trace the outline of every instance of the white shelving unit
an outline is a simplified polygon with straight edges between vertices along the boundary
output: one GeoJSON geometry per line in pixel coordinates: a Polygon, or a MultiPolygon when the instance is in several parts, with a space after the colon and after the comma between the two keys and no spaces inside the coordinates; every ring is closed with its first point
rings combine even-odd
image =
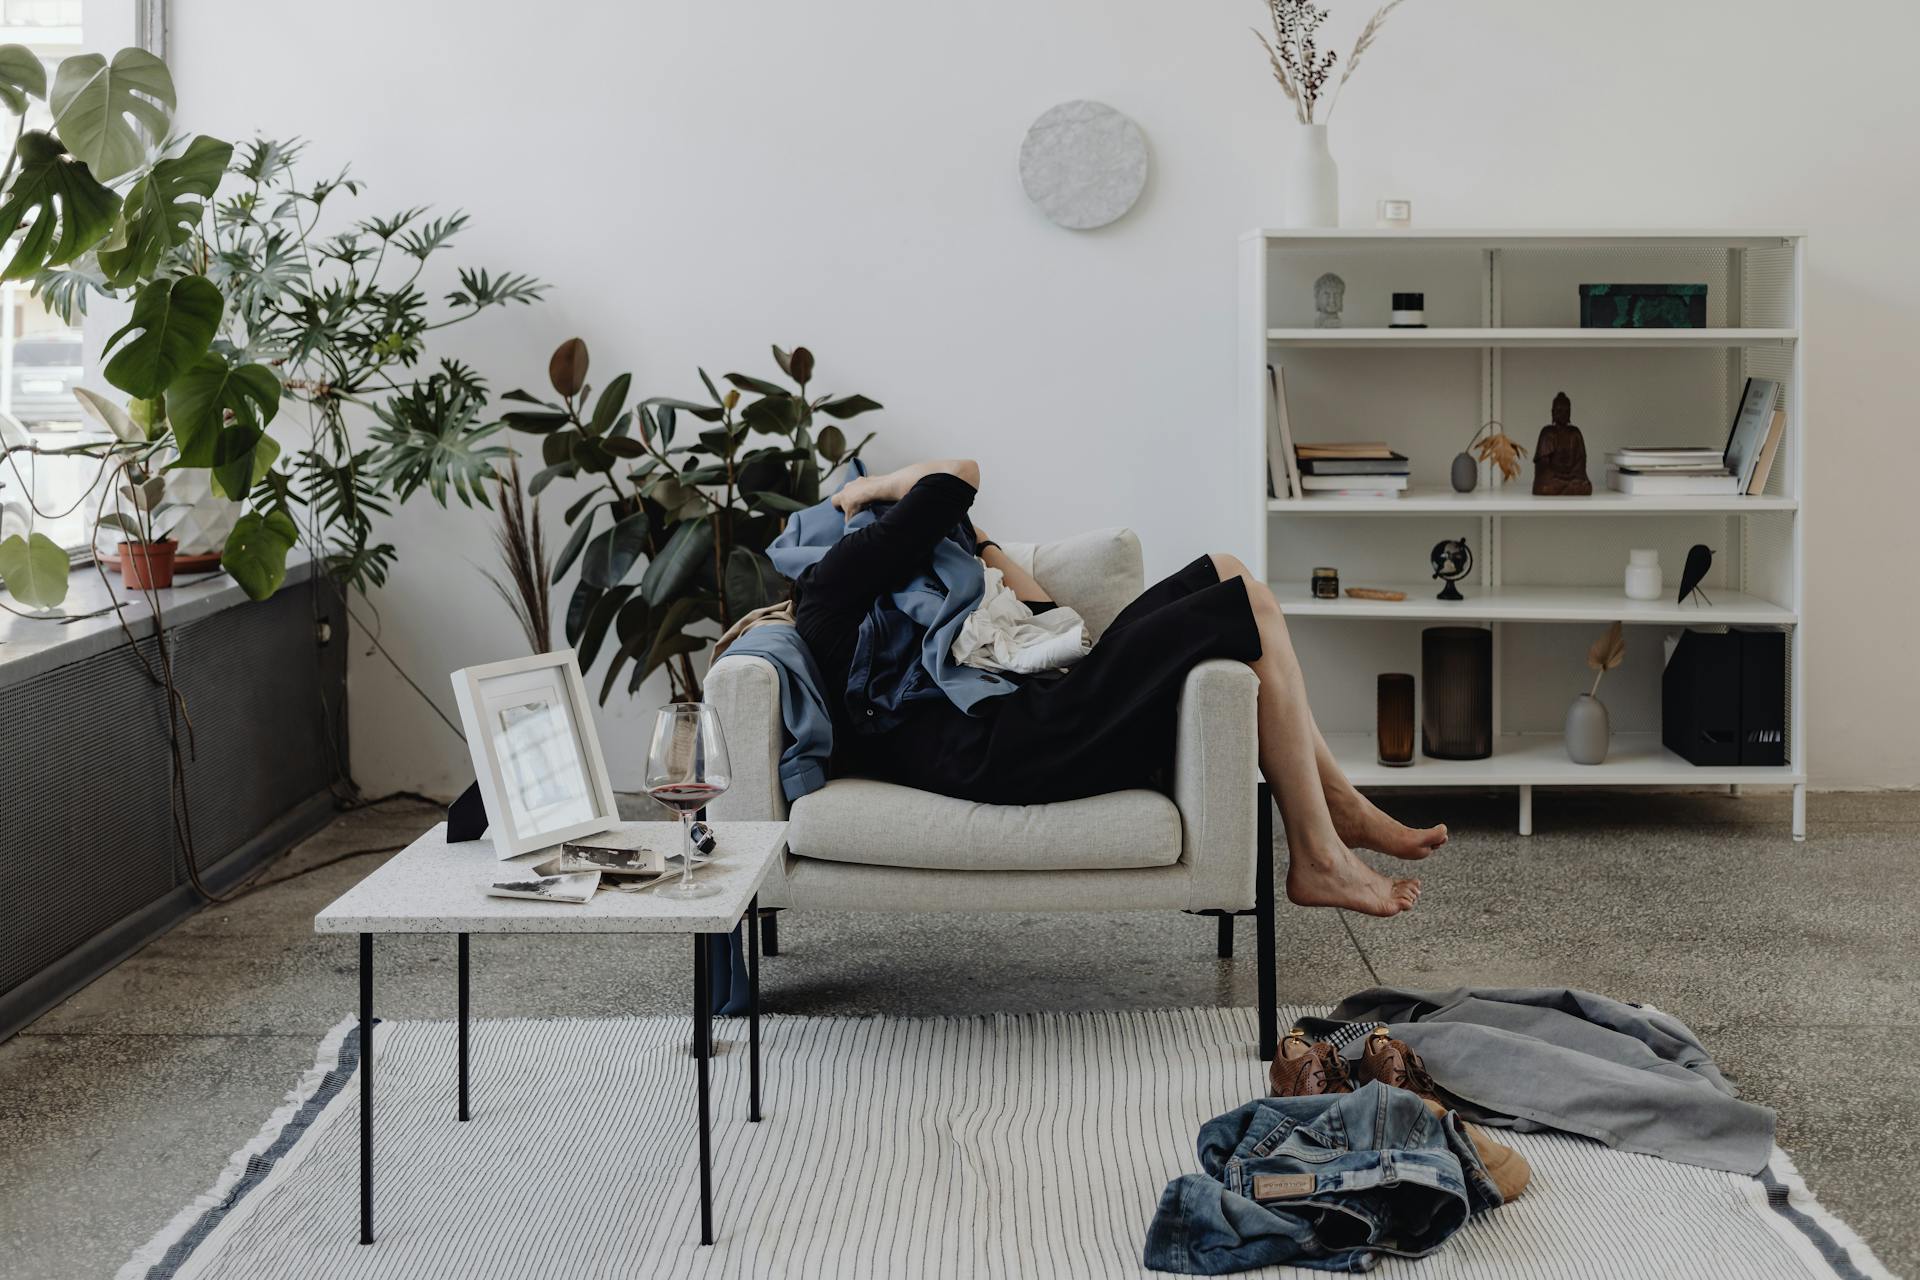
{"type": "Polygon", "coordinates": [[[1241,238],[1240,415],[1249,522],[1257,522],[1262,571],[1288,614],[1330,745],[1356,783],[1369,786],[1517,788],[1522,832],[1531,832],[1534,787],[1792,786],[1794,837],[1804,837],[1806,781],[1802,580],[1804,236],[1792,230],[1367,230],[1256,230],[1241,238]],[[1687,626],[1777,627],[1788,632],[1787,765],[1697,767],[1660,745],[1659,692],[1666,637],[1687,626]],[[1417,752],[1411,767],[1380,766],[1373,734],[1375,675],[1420,670],[1419,632],[1438,622],[1487,626],[1494,632],[1494,754],[1483,761],[1441,761],[1417,752]],[[1722,443],[1746,376],[1781,381],[1787,431],[1763,495],[1633,497],[1605,490],[1606,452],[1624,445],[1722,443]],[[1398,499],[1271,498],[1267,493],[1268,364],[1286,369],[1290,427],[1296,441],[1384,440],[1414,461],[1411,488],[1398,499]],[[1637,281],[1707,283],[1707,328],[1656,330],[1579,329],[1579,283],[1637,281]],[[1602,682],[1615,733],[1607,762],[1584,767],[1567,760],[1559,729],[1568,702],[1591,681],[1583,653],[1600,629],[1616,619],[1628,625],[1629,662],[1602,682]],[[1534,497],[1530,492],[1534,440],[1556,390],[1567,390],[1587,445],[1592,497],[1534,497]],[[1447,469],[1476,427],[1495,419],[1530,452],[1524,475],[1508,486],[1484,466],[1475,492],[1453,492],[1447,469]],[[1462,602],[1440,601],[1426,573],[1432,543],[1464,535],[1477,559],[1462,602]],[[1629,601],[1620,583],[1627,550],[1658,548],[1669,593],[1656,602],[1629,601]],[[1337,568],[1343,584],[1405,591],[1405,601],[1314,600],[1305,580],[1318,565],[1337,568]],[[1717,551],[1705,605],[1674,600],[1687,548],[1702,541],[1717,551]],[[1331,270],[1347,283],[1343,328],[1314,328],[1313,281],[1331,270]],[[1425,292],[1430,329],[1385,328],[1391,292],[1425,292]]]}

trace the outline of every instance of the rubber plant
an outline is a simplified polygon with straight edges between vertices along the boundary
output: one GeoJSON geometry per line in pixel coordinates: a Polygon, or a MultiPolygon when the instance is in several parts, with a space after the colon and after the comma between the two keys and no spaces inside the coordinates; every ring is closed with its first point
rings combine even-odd
{"type": "Polygon", "coordinates": [[[868,396],[814,393],[815,356],[805,347],[773,348],[774,360],[790,386],[742,373],[728,373],[725,392],[701,369],[705,401],[657,397],[629,406],[631,375],[622,372],[592,394],[587,343],[574,337],[554,351],[547,373],[558,403],[515,389],[503,398],[525,405],[502,415],[508,428],[540,436],[544,467],[527,486],[535,496],[556,481],[589,477],[592,484],[565,509],[571,531],[551,570],[555,583],[578,563],[581,572],[565,612],[565,633],[586,670],[608,651],[599,697],[604,704],[625,672],[629,694],[664,666],[676,700],[699,700],[703,685],[692,658],[711,645],[714,629],[785,596],[788,587],[764,553],[791,513],[819,502],[823,475],[858,456],[873,434],[850,446],[841,422],[882,407],[868,396]]]}

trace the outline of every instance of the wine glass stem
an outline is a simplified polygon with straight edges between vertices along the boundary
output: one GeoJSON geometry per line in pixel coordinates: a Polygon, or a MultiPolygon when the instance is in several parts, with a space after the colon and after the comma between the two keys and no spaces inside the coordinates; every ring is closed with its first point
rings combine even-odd
{"type": "Polygon", "coordinates": [[[683,849],[681,886],[685,887],[690,884],[694,850],[691,832],[692,818],[690,813],[682,812],[680,817],[683,834],[683,849]]]}

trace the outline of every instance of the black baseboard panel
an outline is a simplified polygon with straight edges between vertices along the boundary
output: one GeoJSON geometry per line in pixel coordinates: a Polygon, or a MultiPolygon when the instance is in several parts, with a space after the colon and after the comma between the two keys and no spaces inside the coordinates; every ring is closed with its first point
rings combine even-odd
{"type": "MultiPolygon", "coordinates": [[[[0,663],[0,988],[0,1041],[199,908],[174,830],[165,696],[125,642],[60,663],[0,663]]],[[[348,620],[339,596],[323,584],[302,580],[261,603],[238,599],[167,628],[174,677],[191,722],[191,756],[186,767],[193,846],[210,888],[224,888],[323,826],[336,809],[331,786],[347,769],[345,696],[348,620]]],[[[149,624],[139,648],[152,664],[157,646],[149,624]]]]}

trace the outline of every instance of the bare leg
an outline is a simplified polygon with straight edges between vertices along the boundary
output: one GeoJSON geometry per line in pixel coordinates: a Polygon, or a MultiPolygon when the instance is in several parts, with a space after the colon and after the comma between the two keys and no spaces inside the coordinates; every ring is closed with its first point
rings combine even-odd
{"type": "Polygon", "coordinates": [[[1251,579],[1242,563],[1230,556],[1213,557],[1221,577],[1245,577],[1262,643],[1262,656],[1251,665],[1260,681],[1258,700],[1259,750],[1262,771],[1278,798],[1289,847],[1287,894],[1295,904],[1342,907],[1378,916],[1391,916],[1412,907],[1420,894],[1417,879],[1389,879],[1370,868],[1353,853],[1338,833],[1321,777],[1318,757],[1321,744],[1307,702],[1304,681],[1276,601],[1266,586],[1251,579]]]}
{"type": "Polygon", "coordinates": [[[1318,769],[1336,830],[1350,847],[1364,848],[1410,860],[1423,859],[1448,841],[1448,833],[1444,823],[1424,829],[1409,828],[1383,812],[1353,786],[1339,766],[1316,725],[1315,732],[1318,769]]]}

